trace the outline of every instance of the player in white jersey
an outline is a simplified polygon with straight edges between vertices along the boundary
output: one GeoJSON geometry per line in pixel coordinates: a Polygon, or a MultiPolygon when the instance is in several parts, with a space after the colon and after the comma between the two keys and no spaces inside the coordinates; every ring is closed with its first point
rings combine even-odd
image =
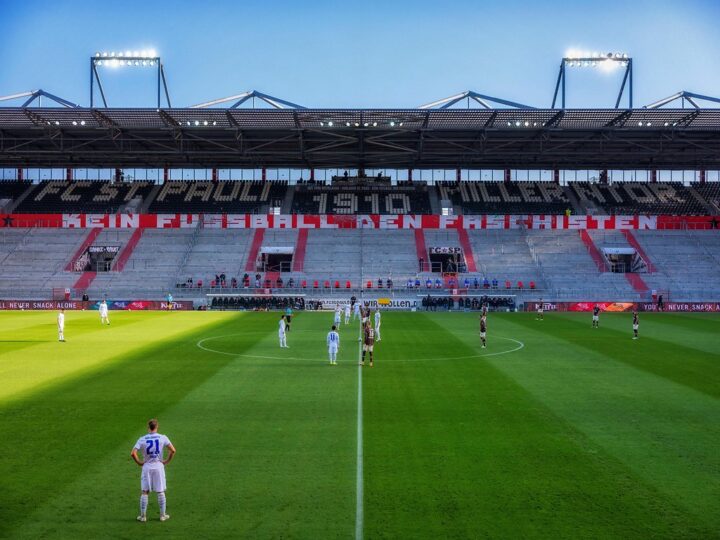
{"type": "Polygon", "coordinates": [[[288,348],[286,340],[286,326],[285,317],[286,316],[282,315],[279,322],[278,334],[279,340],[280,348],[288,348]]]}
{"type": "Polygon", "coordinates": [[[108,312],[108,308],[107,304],[105,300],[104,300],[100,303],[99,308],[99,312],[101,320],[101,324],[110,324],[108,312]]]}
{"type": "Polygon", "coordinates": [[[344,309],[345,319],[345,323],[347,326],[350,322],[351,316],[351,308],[350,304],[346,304],[344,309]]]}
{"type": "Polygon", "coordinates": [[[334,325],[338,328],[341,322],[341,307],[338,305],[336,308],[334,315],[334,325]]]}
{"type": "Polygon", "coordinates": [[[64,309],[60,309],[57,318],[58,336],[59,342],[65,342],[64,333],[65,318],[64,309]]]}
{"type": "Polygon", "coordinates": [[[147,514],[148,496],[150,491],[156,492],[160,511],[160,521],[165,521],[171,517],[166,512],[166,498],[165,494],[166,488],[165,467],[174,457],[176,450],[167,436],[157,433],[158,423],[156,419],[151,419],[148,423],[148,434],[140,437],[131,452],[131,456],[135,463],[142,467],[141,480],[140,514],[136,520],[143,522],[147,521],[147,514]],[[169,449],[167,459],[163,458],[165,448],[169,449]],[[143,456],[142,461],[138,456],[138,452],[143,456]]]}
{"type": "Polygon", "coordinates": [[[337,365],[337,354],[339,350],[340,342],[340,337],[337,331],[337,327],[333,325],[331,330],[327,336],[327,344],[330,363],[332,365],[337,365]]]}
{"type": "Polygon", "coordinates": [[[360,303],[356,302],[354,306],[353,319],[353,320],[360,319],[361,317],[361,313],[360,303]]]}
{"type": "Polygon", "coordinates": [[[381,314],[379,308],[375,313],[374,318],[375,334],[378,342],[381,341],[380,326],[381,328],[381,314]]]}

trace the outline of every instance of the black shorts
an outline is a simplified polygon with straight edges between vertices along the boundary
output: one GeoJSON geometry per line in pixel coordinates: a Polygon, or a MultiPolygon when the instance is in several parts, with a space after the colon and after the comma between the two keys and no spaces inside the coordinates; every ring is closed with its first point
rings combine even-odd
{"type": "Polygon", "coordinates": [[[286,315],[286,322],[288,325],[292,322],[291,321],[292,316],[290,315],[286,315]]]}

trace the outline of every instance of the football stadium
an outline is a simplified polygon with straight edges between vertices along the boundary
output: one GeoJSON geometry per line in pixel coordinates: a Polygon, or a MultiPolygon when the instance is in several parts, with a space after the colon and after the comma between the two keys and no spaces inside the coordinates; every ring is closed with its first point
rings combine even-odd
{"type": "Polygon", "coordinates": [[[616,2],[570,6],[556,22],[562,3],[460,1],[452,12],[417,13],[432,4],[365,5],[218,3],[227,16],[189,3],[129,3],[122,13],[83,2],[0,3],[0,285],[0,538],[250,538],[255,539],[720,538],[720,51],[714,26],[720,7],[710,1],[657,2],[652,13],[616,2]],[[475,26],[485,33],[469,76],[467,59],[448,59],[476,39],[475,26]],[[517,34],[486,23],[506,16],[517,22],[517,34]],[[554,34],[530,39],[523,31],[548,24],[554,34]],[[435,27],[449,34],[446,42],[426,42],[435,27]],[[32,44],[22,38],[36,24],[32,44]]]}

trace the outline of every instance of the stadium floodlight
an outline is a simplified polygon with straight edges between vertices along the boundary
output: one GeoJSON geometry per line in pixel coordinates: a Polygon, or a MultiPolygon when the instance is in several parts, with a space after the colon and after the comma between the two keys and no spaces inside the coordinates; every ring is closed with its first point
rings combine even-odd
{"type": "Polygon", "coordinates": [[[157,108],[161,107],[161,85],[164,91],[168,106],[171,107],[164,69],[161,59],[154,49],[140,51],[136,50],[132,51],[129,50],[117,52],[113,51],[97,51],[95,55],[90,57],[90,107],[94,107],[94,85],[97,81],[104,107],[108,106],[103,87],[100,78],[98,68],[145,67],[157,68],[157,108]]]}
{"type": "Polygon", "coordinates": [[[607,52],[601,53],[596,51],[590,52],[573,50],[568,50],[562,59],[558,75],[551,107],[554,109],[559,91],[561,95],[561,108],[566,109],[566,67],[583,67],[596,68],[604,72],[612,72],[619,68],[626,68],[614,108],[618,108],[627,83],[628,89],[628,99],[629,109],[633,106],[632,98],[633,94],[632,77],[632,59],[626,52],[607,52]]]}

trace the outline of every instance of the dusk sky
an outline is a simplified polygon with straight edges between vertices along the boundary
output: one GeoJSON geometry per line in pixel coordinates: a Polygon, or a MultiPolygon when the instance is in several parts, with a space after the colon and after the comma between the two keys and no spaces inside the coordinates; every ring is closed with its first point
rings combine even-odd
{"type": "MultiPolygon", "coordinates": [[[[635,106],[641,106],[683,89],[720,97],[720,4],[717,0],[643,1],[463,1],[261,2],[137,1],[113,2],[0,0],[0,96],[41,88],[84,106],[89,104],[89,57],[98,51],[156,49],[164,61],[173,107],[185,106],[254,89],[310,107],[412,107],[470,89],[534,106],[549,107],[561,57],[570,49],[605,52],[625,52],[634,58],[635,106]]],[[[102,69],[101,75],[111,106],[155,106],[155,77],[149,68],[102,69]]],[[[568,73],[568,107],[612,107],[621,81],[620,70],[609,74],[593,68],[577,68],[568,73]]]]}

